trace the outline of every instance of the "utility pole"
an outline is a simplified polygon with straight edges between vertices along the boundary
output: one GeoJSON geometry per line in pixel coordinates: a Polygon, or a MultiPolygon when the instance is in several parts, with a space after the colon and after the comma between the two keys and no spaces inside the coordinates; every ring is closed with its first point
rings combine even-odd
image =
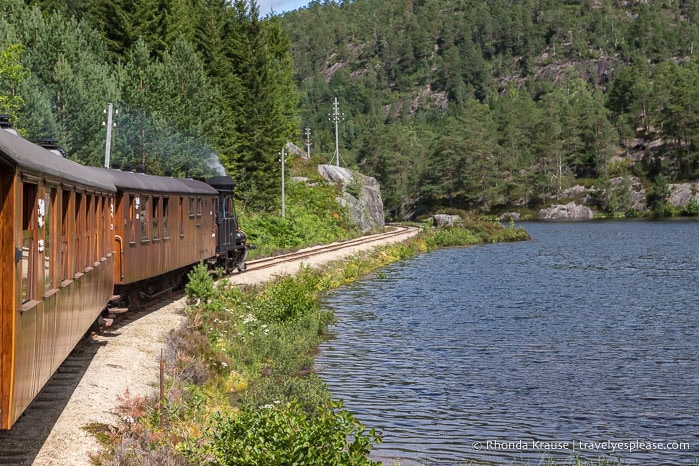
{"type": "MultiPolygon", "coordinates": [[[[113,104],[109,102],[108,108],[103,112],[107,114],[106,131],[107,129],[106,137],[105,160],[105,168],[110,168],[111,137],[112,127],[117,125],[113,121],[113,104]]],[[[118,109],[115,113],[118,114],[118,109]]]]}
{"type": "MultiPolygon", "coordinates": [[[[336,163],[336,167],[340,167],[339,139],[339,134],[338,127],[340,119],[344,120],[344,113],[340,113],[339,109],[339,105],[337,97],[334,97],[333,112],[330,116],[330,120],[334,121],[335,127],[335,153],[333,159],[336,163]]],[[[331,162],[332,165],[332,159],[331,162]]]]}
{"type": "Polygon", "coordinates": [[[307,127],[306,126],[305,131],[306,142],[307,152],[306,159],[310,159],[310,149],[311,143],[310,139],[311,133],[311,128],[307,127]]]}
{"type": "Polygon", "coordinates": [[[281,156],[281,178],[282,186],[281,197],[282,203],[281,214],[282,218],[285,218],[285,150],[283,147],[280,154],[281,156]]]}

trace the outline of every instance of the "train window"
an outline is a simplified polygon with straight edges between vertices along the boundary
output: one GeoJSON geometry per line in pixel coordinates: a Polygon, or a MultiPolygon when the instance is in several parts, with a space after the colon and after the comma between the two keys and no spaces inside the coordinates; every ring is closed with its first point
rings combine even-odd
{"type": "Polygon", "coordinates": [[[162,200],[158,197],[153,197],[152,204],[152,239],[159,239],[159,232],[160,200],[162,200]]]}
{"type": "Polygon", "coordinates": [[[84,227],[84,217],[82,213],[84,209],[83,193],[76,193],[75,198],[75,210],[74,208],[75,227],[74,246],[73,251],[74,258],[73,262],[74,266],[72,273],[77,274],[82,263],[83,252],[81,248],[82,238],[84,227]]]}
{"type": "Polygon", "coordinates": [[[201,216],[202,214],[202,208],[203,202],[201,197],[199,197],[197,198],[197,202],[196,209],[197,207],[196,214],[197,216],[201,216]]]}
{"type": "Polygon", "coordinates": [[[103,210],[103,219],[102,250],[102,257],[106,257],[110,253],[111,233],[113,229],[113,214],[114,210],[113,199],[102,196],[103,210]]]}
{"type": "Polygon", "coordinates": [[[23,183],[22,208],[22,248],[21,271],[22,282],[21,291],[21,296],[23,304],[34,298],[35,294],[35,279],[36,275],[35,270],[35,244],[34,237],[36,234],[36,223],[34,215],[36,211],[37,201],[37,184],[23,183]]]}
{"type": "Polygon", "coordinates": [[[85,220],[83,232],[83,247],[84,251],[83,262],[82,264],[85,269],[91,266],[92,258],[92,240],[91,235],[94,231],[93,222],[93,196],[86,194],[85,197],[85,203],[84,220],[85,220]]]}
{"type": "Polygon", "coordinates": [[[179,234],[182,239],[184,236],[184,199],[183,197],[179,197],[179,234]]]}
{"type": "Polygon", "coordinates": [[[52,261],[52,251],[53,243],[52,236],[54,228],[53,219],[53,212],[56,202],[56,192],[54,188],[46,188],[44,203],[44,220],[43,218],[44,228],[43,260],[44,266],[44,290],[45,292],[55,287],[54,278],[54,269],[52,261]]]}
{"type": "Polygon", "coordinates": [[[163,238],[166,239],[170,237],[169,232],[168,223],[169,211],[168,206],[169,208],[169,198],[164,196],[163,201],[163,211],[162,215],[163,233],[163,238]]]}
{"type": "Polygon", "coordinates": [[[195,198],[193,197],[189,197],[189,214],[190,218],[195,216],[195,198]]]}
{"type": "Polygon", "coordinates": [[[71,271],[71,264],[69,250],[69,245],[71,238],[70,218],[71,198],[71,191],[63,190],[62,203],[61,230],[60,259],[61,281],[69,280],[71,271]]]}
{"type": "Polygon", "coordinates": [[[141,241],[147,240],[149,239],[148,234],[147,216],[147,212],[148,196],[143,196],[140,200],[140,235],[141,241]]]}
{"type": "Polygon", "coordinates": [[[225,201],[225,206],[224,218],[232,217],[234,214],[234,208],[233,197],[229,195],[230,196],[226,196],[225,201]]]}
{"type": "Polygon", "coordinates": [[[124,212],[125,216],[125,233],[127,241],[132,244],[135,243],[134,226],[134,219],[136,215],[135,199],[133,195],[124,194],[128,198],[126,202],[127,208],[124,212]]]}
{"type": "Polygon", "coordinates": [[[101,240],[103,233],[103,222],[102,213],[103,205],[101,196],[97,195],[94,198],[94,205],[93,214],[94,218],[93,227],[93,233],[91,236],[93,243],[93,255],[92,257],[95,262],[99,261],[102,254],[101,240]]]}

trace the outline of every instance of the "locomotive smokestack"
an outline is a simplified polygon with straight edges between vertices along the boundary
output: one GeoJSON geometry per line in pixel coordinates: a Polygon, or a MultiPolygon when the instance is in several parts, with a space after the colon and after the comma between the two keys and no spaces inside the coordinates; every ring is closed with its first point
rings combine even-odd
{"type": "Polygon", "coordinates": [[[11,116],[7,114],[1,114],[0,117],[0,129],[4,130],[8,132],[17,136],[19,136],[18,135],[17,131],[13,128],[11,123],[10,120],[11,116]]]}

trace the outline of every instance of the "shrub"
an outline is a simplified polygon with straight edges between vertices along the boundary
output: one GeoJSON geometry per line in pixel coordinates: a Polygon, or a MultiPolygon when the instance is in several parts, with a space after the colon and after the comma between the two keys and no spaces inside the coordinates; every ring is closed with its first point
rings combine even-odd
{"type": "Polygon", "coordinates": [[[202,261],[191,270],[188,275],[188,281],[185,287],[185,292],[188,303],[202,302],[207,303],[215,296],[214,280],[209,273],[208,268],[202,261]]]}
{"type": "Polygon", "coordinates": [[[685,206],[683,212],[684,215],[689,216],[699,216],[699,203],[696,198],[691,198],[685,206]]]}
{"type": "Polygon", "coordinates": [[[364,426],[354,418],[351,413],[343,409],[341,402],[318,407],[315,415],[308,415],[297,402],[270,404],[262,408],[244,406],[239,415],[218,416],[215,423],[213,438],[211,445],[218,464],[234,466],[253,465],[317,465],[321,466],[336,465],[373,465],[380,464],[366,459],[373,442],[379,442],[380,438],[372,428],[368,433],[364,426]]]}

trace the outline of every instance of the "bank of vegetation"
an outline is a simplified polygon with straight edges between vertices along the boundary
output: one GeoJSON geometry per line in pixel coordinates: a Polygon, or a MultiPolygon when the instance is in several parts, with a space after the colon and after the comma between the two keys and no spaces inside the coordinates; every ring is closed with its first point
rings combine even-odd
{"type": "Polygon", "coordinates": [[[387,264],[440,247],[529,239],[526,231],[486,219],[472,219],[463,226],[434,229],[426,226],[419,236],[406,242],[378,248],[319,269],[304,268],[297,275],[280,277],[266,284],[241,289],[224,280],[215,281],[202,265],[193,271],[186,289],[188,301],[186,326],[170,337],[166,357],[167,379],[164,399],[127,399],[122,408],[122,418],[129,420],[116,430],[105,431],[106,452],[94,461],[100,464],[175,464],[282,465],[373,464],[368,455],[373,445],[380,440],[380,434],[362,425],[332,397],[325,384],[313,371],[313,355],[333,320],[333,314],[321,308],[320,299],[323,294],[365,276],[387,264]]]}

